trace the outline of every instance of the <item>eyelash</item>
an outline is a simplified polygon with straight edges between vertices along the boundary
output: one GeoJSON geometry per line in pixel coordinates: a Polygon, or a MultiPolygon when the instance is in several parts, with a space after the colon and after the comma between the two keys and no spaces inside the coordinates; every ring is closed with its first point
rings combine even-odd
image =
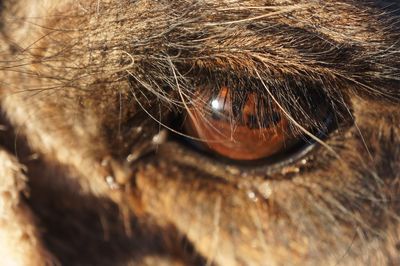
{"type": "MultiPolygon", "coordinates": [[[[204,160],[210,160],[214,166],[222,168],[229,167],[243,173],[257,173],[261,174],[279,170],[286,165],[292,165],[309,154],[317,147],[315,140],[305,135],[303,131],[294,124],[290,123],[290,131],[301,139],[301,143],[297,145],[286,154],[279,154],[270,158],[248,162],[233,161],[200,149],[195,143],[196,137],[186,135],[186,132],[182,131],[182,125],[187,114],[187,109],[193,102],[193,97],[200,92],[207,94],[209,98],[217,94],[221,87],[225,85],[235,89],[232,94],[235,104],[242,105],[244,100],[249,93],[255,93],[262,104],[257,105],[258,118],[263,117],[273,121],[270,110],[266,110],[262,107],[274,101],[266,92],[265,85],[272,92],[275,98],[289,115],[300,124],[313,129],[311,133],[315,135],[317,139],[325,140],[332,131],[340,127],[340,123],[349,114],[345,99],[338,89],[325,86],[322,80],[318,81],[305,79],[301,80],[294,78],[279,79],[262,76],[263,80],[254,77],[249,73],[238,74],[232,71],[227,72],[218,70],[214,71],[203,69],[190,68],[189,70],[179,72],[185,74],[172,77],[172,72],[170,79],[166,74],[161,81],[150,74],[144,77],[149,80],[148,84],[158,84],[153,88],[143,88],[139,90],[143,95],[154,94],[167,96],[163,98],[156,97],[162,106],[166,106],[173,114],[170,123],[159,121],[156,114],[152,118],[175,133],[172,134],[171,141],[178,144],[183,150],[181,161],[191,154],[196,157],[200,157],[204,160]],[[322,106],[325,108],[322,115],[317,112],[322,106]]],[[[141,83],[133,80],[134,86],[141,88],[141,83]]],[[[238,122],[232,119],[232,123],[238,122]]],[[[330,81],[329,85],[335,84],[330,81]]],[[[258,123],[263,124],[259,119],[258,123]]]]}
{"type": "MultiPolygon", "coordinates": [[[[276,124],[276,116],[277,112],[271,108],[273,101],[264,93],[260,91],[260,83],[256,80],[250,80],[243,82],[243,79],[238,81],[231,79],[227,81],[222,79],[219,79],[217,84],[227,84],[235,88],[228,96],[232,100],[228,103],[232,105],[231,109],[233,113],[233,116],[227,118],[232,127],[234,128],[244,120],[241,120],[243,108],[249,96],[255,94],[257,98],[255,115],[256,121],[253,121],[253,124],[247,125],[250,129],[259,128],[264,128],[264,121],[268,125],[275,120],[276,124]],[[240,84],[238,85],[231,85],[233,84],[240,84]]],[[[327,133],[326,132],[332,128],[332,109],[328,108],[324,105],[325,110],[321,113],[318,113],[322,110],[321,106],[314,102],[317,100],[324,104],[327,100],[313,90],[312,92],[308,93],[309,96],[305,98],[296,97],[297,108],[301,108],[301,115],[305,116],[307,122],[314,127],[312,131],[316,136],[318,138],[326,137],[327,133]],[[318,115],[314,116],[312,121],[310,122],[310,116],[306,115],[311,111],[317,111],[318,115]],[[305,107],[301,107],[301,100],[306,101],[305,107]],[[310,110],[305,110],[306,107],[310,110]]],[[[218,85],[207,84],[202,88],[205,92],[202,94],[206,94],[205,102],[210,102],[215,97],[218,85]]],[[[305,137],[303,133],[301,134],[295,130],[295,126],[291,125],[291,131],[296,132],[297,135],[303,139],[301,146],[305,146],[305,144],[313,142],[311,139],[305,137]]],[[[198,148],[201,145],[194,141],[190,140],[194,146],[198,148]]],[[[266,160],[257,160],[260,164],[265,163],[266,160]]],[[[288,109],[288,113],[293,113],[293,109],[288,109]]],[[[201,88],[201,85],[196,85],[196,89],[201,88]]],[[[289,135],[293,132],[287,132],[289,135]]],[[[195,105],[192,100],[191,104],[195,105]]],[[[297,117],[294,113],[292,116],[297,117]]],[[[195,95],[196,91],[192,93],[195,95]]]]}

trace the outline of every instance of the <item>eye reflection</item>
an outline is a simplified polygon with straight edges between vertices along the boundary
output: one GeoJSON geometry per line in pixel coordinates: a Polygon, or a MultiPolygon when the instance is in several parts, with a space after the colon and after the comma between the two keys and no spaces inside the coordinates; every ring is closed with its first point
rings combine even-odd
{"type": "Polygon", "coordinates": [[[260,99],[256,93],[246,93],[246,96],[239,97],[233,94],[232,90],[227,87],[221,87],[217,95],[213,96],[198,95],[194,101],[184,125],[188,134],[202,140],[203,144],[209,150],[222,156],[235,160],[256,160],[268,157],[289,147],[293,142],[288,134],[288,121],[275,105],[264,100],[260,99]]]}

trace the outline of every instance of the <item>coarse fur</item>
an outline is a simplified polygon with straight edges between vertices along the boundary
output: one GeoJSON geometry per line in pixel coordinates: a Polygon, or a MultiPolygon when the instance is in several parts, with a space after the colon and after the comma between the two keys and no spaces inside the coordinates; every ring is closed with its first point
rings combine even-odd
{"type": "Polygon", "coordinates": [[[398,265],[400,260],[400,22],[398,1],[330,0],[325,1],[309,0],[229,0],[120,0],[2,0],[1,5],[0,97],[2,113],[0,143],[0,265],[331,265],[398,265]],[[240,164],[203,154],[180,140],[173,120],[187,112],[197,94],[205,90],[214,91],[227,84],[238,93],[250,89],[274,102],[290,120],[292,132],[312,138],[315,147],[302,157],[283,164],[240,164]],[[323,94],[331,106],[338,127],[322,140],[307,129],[325,127],[319,113],[312,110],[312,99],[306,95],[323,94]]]}

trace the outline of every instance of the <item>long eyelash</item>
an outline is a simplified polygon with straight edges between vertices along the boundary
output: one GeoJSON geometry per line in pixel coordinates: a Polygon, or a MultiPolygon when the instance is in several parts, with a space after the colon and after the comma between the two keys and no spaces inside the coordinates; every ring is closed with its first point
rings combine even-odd
{"type": "MultiPolygon", "coordinates": [[[[320,91],[319,94],[327,94],[323,97],[332,98],[332,100],[325,99],[326,102],[334,102],[335,93],[330,93],[331,89],[321,81],[317,83],[304,80],[287,81],[283,80],[272,80],[267,76],[254,78],[246,77],[242,72],[241,76],[236,76],[237,73],[213,72],[209,70],[201,70],[192,67],[188,70],[183,70],[181,66],[173,63],[172,59],[167,56],[168,66],[159,67],[155,77],[152,72],[148,72],[145,80],[141,79],[129,72],[133,79],[137,81],[142,88],[155,95],[157,99],[174,108],[189,110],[193,99],[198,93],[205,93],[209,90],[209,95],[215,95],[222,86],[227,86],[233,89],[232,97],[236,107],[240,109],[240,106],[245,98],[247,93],[254,92],[258,94],[263,103],[258,105],[257,116],[257,122],[259,126],[263,124],[265,120],[273,121],[272,112],[265,107],[270,105],[272,101],[271,97],[265,91],[263,87],[267,84],[269,88],[275,88],[271,92],[275,95],[275,99],[280,102],[291,115],[298,123],[307,124],[315,128],[323,129],[325,125],[318,117],[311,115],[313,104],[313,99],[307,99],[312,91],[320,91]],[[164,90],[166,84],[169,88],[169,93],[164,90]],[[158,73],[161,69],[163,73],[158,73]]],[[[291,127],[292,131],[302,134],[298,127],[293,124],[291,127]]],[[[212,110],[204,110],[203,112],[209,112],[212,110]]],[[[255,73],[257,69],[252,70],[255,73]]]]}
{"type": "Polygon", "coordinates": [[[201,139],[193,137],[189,135],[183,133],[177,130],[176,130],[164,123],[159,119],[154,116],[141,102],[134,92],[132,90],[132,95],[142,110],[153,120],[159,124],[159,125],[176,134],[190,139],[193,140],[201,141],[201,139]]]}
{"type": "Polygon", "coordinates": [[[268,87],[263,82],[257,70],[255,70],[257,75],[260,79],[263,84],[265,89],[267,92],[278,106],[281,110],[287,117],[292,122],[307,135],[320,144],[326,148],[339,159],[340,159],[340,157],[334,150],[334,149],[327,144],[322,140],[313,134],[297,122],[283,107],[275,98],[268,87]]]}

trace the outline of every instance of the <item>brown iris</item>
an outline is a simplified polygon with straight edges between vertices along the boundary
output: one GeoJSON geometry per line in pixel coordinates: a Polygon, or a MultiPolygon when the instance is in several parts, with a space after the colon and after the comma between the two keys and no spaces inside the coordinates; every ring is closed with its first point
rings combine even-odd
{"type": "Polygon", "coordinates": [[[265,158],[281,151],[290,145],[291,140],[288,134],[288,121],[276,105],[261,100],[256,93],[247,93],[246,97],[236,98],[229,87],[221,87],[217,95],[209,97],[202,95],[197,96],[189,110],[188,118],[185,122],[185,127],[188,134],[200,139],[207,147],[211,151],[228,158],[236,160],[255,160],[265,158]]]}

